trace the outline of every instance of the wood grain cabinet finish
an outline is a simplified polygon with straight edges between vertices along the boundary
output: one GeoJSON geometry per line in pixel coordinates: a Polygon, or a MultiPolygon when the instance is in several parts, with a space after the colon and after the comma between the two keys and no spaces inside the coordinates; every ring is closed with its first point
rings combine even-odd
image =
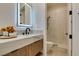
{"type": "Polygon", "coordinates": [[[29,55],[32,56],[33,56],[40,52],[43,48],[43,40],[39,40],[39,41],[32,43],[29,47],[29,55]]]}
{"type": "Polygon", "coordinates": [[[25,46],[25,47],[18,49],[7,54],[4,56],[28,56],[28,46],[25,46]]]}
{"type": "Polygon", "coordinates": [[[11,52],[5,55],[6,56],[34,56],[38,53],[43,49],[43,39],[38,41],[37,41],[33,43],[21,48],[11,52]]]}

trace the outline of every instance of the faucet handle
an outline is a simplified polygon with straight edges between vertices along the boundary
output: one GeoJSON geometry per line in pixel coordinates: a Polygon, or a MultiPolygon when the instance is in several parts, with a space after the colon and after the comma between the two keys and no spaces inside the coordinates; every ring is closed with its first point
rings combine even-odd
{"type": "Polygon", "coordinates": [[[26,34],[29,34],[31,30],[30,28],[26,28],[26,32],[25,30],[26,34]]]}

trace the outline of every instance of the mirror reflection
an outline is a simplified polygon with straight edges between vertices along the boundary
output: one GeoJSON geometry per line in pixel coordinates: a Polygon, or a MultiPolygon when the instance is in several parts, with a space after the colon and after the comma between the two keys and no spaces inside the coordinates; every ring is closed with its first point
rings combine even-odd
{"type": "Polygon", "coordinates": [[[32,26],[32,11],[31,13],[32,9],[33,8],[29,5],[31,4],[20,3],[18,5],[18,12],[19,10],[18,14],[19,12],[18,17],[19,17],[18,20],[18,25],[23,26],[32,26]]]}

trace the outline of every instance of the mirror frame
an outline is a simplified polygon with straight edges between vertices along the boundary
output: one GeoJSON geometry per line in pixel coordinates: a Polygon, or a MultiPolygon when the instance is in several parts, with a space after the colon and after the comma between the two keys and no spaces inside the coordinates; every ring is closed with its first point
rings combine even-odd
{"type": "Polygon", "coordinates": [[[30,6],[30,17],[31,17],[30,21],[30,25],[24,24],[20,24],[20,3],[17,3],[17,26],[20,27],[32,27],[32,20],[33,22],[32,14],[33,16],[32,11],[32,6],[27,3],[26,4],[29,8],[30,6]]]}

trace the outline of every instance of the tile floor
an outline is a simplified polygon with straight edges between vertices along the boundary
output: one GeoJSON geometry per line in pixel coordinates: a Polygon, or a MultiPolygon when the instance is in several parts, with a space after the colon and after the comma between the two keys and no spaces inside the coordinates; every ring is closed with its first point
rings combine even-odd
{"type": "Polygon", "coordinates": [[[55,47],[50,48],[50,49],[47,53],[48,56],[67,56],[68,54],[68,53],[67,49],[62,48],[58,47],[55,46],[55,47]]]}

